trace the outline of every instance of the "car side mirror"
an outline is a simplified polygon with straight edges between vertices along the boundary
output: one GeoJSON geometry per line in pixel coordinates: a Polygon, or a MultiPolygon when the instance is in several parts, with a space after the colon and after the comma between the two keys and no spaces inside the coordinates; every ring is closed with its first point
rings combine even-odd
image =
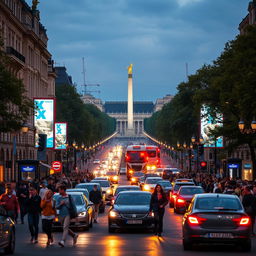
{"type": "Polygon", "coordinates": [[[89,201],[88,206],[93,206],[93,202],[89,201]]]}

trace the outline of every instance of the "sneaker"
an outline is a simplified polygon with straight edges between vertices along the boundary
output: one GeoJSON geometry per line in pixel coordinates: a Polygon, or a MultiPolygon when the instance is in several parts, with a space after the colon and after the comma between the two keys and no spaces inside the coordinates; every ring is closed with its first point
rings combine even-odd
{"type": "Polygon", "coordinates": [[[78,237],[78,235],[76,233],[75,236],[73,238],[73,245],[76,245],[78,237]]]}
{"type": "Polygon", "coordinates": [[[65,245],[63,240],[58,243],[61,247],[62,247],[66,246],[65,245]]]}
{"type": "Polygon", "coordinates": [[[96,219],[94,219],[94,223],[98,223],[96,219]]]}

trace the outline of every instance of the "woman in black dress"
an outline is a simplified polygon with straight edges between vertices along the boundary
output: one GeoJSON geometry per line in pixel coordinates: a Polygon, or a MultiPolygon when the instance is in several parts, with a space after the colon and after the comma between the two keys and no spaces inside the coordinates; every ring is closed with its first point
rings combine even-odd
{"type": "Polygon", "coordinates": [[[165,209],[166,204],[167,206],[168,201],[166,196],[161,186],[158,183],[155,188],[153,193],[151,197],[150,206],[150,211],[153,211],[154,215],[155,229],[155,234],[159,236],[161,236],[161,234],[163,231],[163,220],[165,209]]]}

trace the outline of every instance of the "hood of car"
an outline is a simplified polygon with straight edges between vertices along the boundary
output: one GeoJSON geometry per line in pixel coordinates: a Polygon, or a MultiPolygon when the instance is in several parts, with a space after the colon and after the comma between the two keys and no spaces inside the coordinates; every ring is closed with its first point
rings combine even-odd
{"type": "Polygon", "coordinates": [[[76,205],[77,213],[80,213],[86,211],[86,207],[83,205],[76,205]]]}
{"type": "Polygon", "coordinates": [[[122,213],[145,213],[149,212],[149,205],[131,205],[133,206],[129,205],[130,206],[126,205],[114,205],[114,208],[117,212],[122,213]]]}

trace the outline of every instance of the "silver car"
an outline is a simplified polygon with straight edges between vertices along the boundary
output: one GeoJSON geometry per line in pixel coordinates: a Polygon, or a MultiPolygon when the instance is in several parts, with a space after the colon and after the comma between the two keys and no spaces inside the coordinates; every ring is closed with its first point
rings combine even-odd
{"type": "MultiPolygon", "coordinates": [[[[89,228],[93,226],[93,208],[92,206],[82,192],[67,192],[68,195],[71,195],[76,207],[78,215],[77,217],[70,220],[70,227],[73,228],[80,228],[84,230],[89,230],[89,228]]],[[[53,224],[53,229],[57,229],[62,227],[59,216],[58,215],[59,211],[57,209],[57,217],[54,219],[53,224]]],[[[56,201],[59,196],[60,196],[59,193],[56,193],[53,199],[56,201]]]]}

